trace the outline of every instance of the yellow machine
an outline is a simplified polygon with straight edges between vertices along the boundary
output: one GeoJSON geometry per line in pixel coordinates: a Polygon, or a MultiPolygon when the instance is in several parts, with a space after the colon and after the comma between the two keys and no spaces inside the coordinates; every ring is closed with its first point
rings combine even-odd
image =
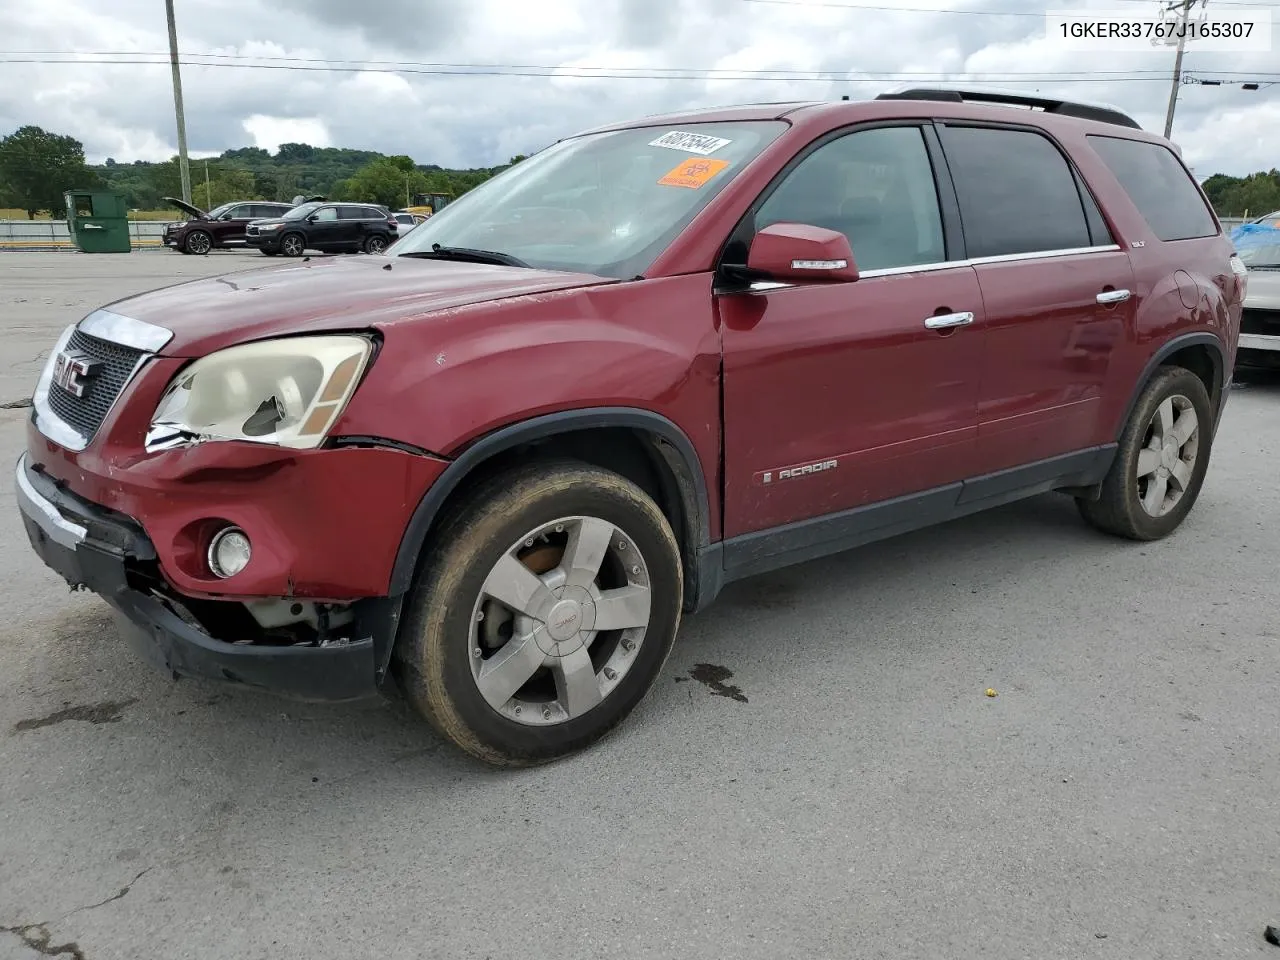
{"type": "Polygon", "coordinates": [[[413,196],[413,204],[404,208],[404,212],[413,213],[430,217],[434,212],[437,212],[454,199],[452,195],[447,193],[418,193],[413,196]]]}

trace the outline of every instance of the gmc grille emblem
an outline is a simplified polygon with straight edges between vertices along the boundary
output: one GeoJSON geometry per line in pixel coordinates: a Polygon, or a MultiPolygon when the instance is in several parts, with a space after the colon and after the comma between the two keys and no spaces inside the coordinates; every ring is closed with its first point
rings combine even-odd
{"type": "Polygon", "coordinates": [[[77,398],[84,398],[89,386],[89,379],[96,375],[100,367],[100,363],[81,354],[70,352],[61,352],[55,357],[52,378],[54,383],[77,398]]]}

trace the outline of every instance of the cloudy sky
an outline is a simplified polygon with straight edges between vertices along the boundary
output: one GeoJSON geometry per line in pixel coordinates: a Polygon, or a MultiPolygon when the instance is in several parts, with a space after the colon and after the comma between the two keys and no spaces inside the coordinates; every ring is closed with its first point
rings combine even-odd
{"type": "MultiPolygon", "coordinates": [[[[1049,42],[1042,11],[1093,7],[1153,14],[1155,0],[628,0],[176,0],[183,73],[189,146],[195,157],[250,144],[273,150],[287,140],[409,154],[419,162],[455,166],[493,165],[595,124],[687,107],[748,101],[869,97],[903,80],[965,80],[1119,104],[1149,129],[1162,130],[1174,51],[1162,48],[1126,53],[1079,53],[1049,42]],[[820,71],[864,79],[805,79],[820,71]]],[[[160,160],[177,152],[163,0],[3,0],[0,11],[0,135],[28,122],[80,138],[91,161],[160,160]],[[76,63],[16,62],[76,58],[76,63]]],[[[1280,88],[1279,84],[1251,93],[1236,86],[1182,86],[1174,136],[1199,176],[1280,167],[1280,88]]],[[[1225,70],[1280,79],[1280,5],[1263,0],[1211,0],[1210,11],[1270,10],[1275,21],[1270,52],[1214,53],[1192,47],[1184,66],[1193,75],[1225,70]]]]}

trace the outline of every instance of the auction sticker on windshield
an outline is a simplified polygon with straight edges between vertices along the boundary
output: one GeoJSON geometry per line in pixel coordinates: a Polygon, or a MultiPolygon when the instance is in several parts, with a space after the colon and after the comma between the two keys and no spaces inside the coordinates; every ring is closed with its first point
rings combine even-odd
{"type": "Polygon", "coordinates": [[[705,156],[711,154],[733,142],[732,140],[707,135],[678,131],[672,131],[652,141],[648,145],[676,150],[705,156]]]}
{"type": "Polygon", "coordinates": [[[703,186],[715,176],[730,165],[729,161],[692,157],[679,164],[660,179],[657,184],[663,185],[697,189],[703,186]]]}

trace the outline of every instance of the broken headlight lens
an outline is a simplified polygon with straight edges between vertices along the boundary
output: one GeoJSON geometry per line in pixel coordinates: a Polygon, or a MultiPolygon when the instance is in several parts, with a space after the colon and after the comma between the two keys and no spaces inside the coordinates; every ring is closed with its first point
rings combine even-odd
{"type": "Polygon", "coordinates": [[[178,375],[162,396],[147,434],[146,447],[150,452],[215,440],[241,440],[304,449],[318,447],[350,399],[373,353],[371,341],[361,336],[337,335],[300,337],[259,342],[228,348],[197,360],[178,375]]]}

